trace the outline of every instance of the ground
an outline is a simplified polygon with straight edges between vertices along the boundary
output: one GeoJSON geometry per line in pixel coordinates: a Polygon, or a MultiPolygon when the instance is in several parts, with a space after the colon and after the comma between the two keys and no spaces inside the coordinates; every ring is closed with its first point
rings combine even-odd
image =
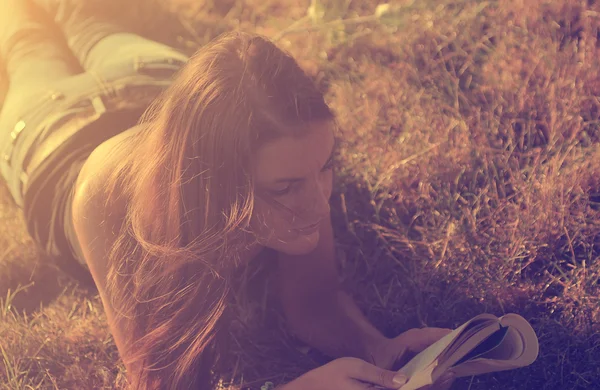
{"type": "MultiPolygon", "coordinates": [[[[326,99],[337,115],[343,142],[338,155],[332,209],[340,267],[347,287],[367,316],[389,337],[411,328],[425,326],[456,327],[478,313],[518,313],[530,321],[540,340],[539,360],[527,368],[457,380],[453,389],[595,389],[600,381],[600,77],[598,71],[600,4],[596,1],[505,0],[501,1],[433,0],[383,2],[371,0],[194,0],[137,1],[115,3],[121,16],[142,33],[191,53],[221,32],[241,28],[267,35],[292,54],[326,94],[326,99]]],[[[96,291],[43,258],[26,232],[22,216],[2,182],[0,186],[0,297],[0,384],[6,389],[82,389],[121,388],[125,377],[96,291]]],[[[282,318],[269,303],[265,272],[259,272],[246,279],[247,293],[238,302],[238,319],[232,323],[231,373],[223,373],[225,386],[257,389],[267,380],[282,383],[322,363],[324,359],[287,334],[282,318]]]]}

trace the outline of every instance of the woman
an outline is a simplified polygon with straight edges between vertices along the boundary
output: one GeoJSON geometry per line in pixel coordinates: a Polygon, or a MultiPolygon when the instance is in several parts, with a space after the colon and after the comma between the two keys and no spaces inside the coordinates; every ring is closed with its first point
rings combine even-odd
{"type": "Polygon", "coordinates": [[[404,350],[419,351],[449,331],[436,328],[409,331],[391,340],[382,336],[362,315],[350,298],[339,290],[335,269],[329,205],[332,183],[332,158],[335,142],[335,119],[317,89],[292,58],[259,35],[237,32],[222,35],[189,58],[172,48],[123,31],[89,12],[82,4],[56,0],[2,0],[0,51],[10,81],[0,118],[1,170],[16,204],[24,209],[29,232],[49,256],[77,261],[90,272],[102,300],[112,334],[127,371],[132,388],[213,388],[227,339],[223,324],[227,322],[233,272],[253,259],[270,254],[278,260],[278,291],[291,328],[304,340],[334,357],[344,356],[281,387],[286,390],[309,389],[366,389],[375,385],[396,389],[404,382],[387,370],[404,350]]]}

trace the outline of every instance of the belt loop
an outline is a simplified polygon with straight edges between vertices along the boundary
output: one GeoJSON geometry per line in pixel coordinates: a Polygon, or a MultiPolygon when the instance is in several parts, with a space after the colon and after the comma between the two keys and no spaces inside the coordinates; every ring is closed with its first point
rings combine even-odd
{"type": "Polygon", "coordinates": [[[22,120],[20,120],[20,121],[16,123],[12,132],[10,133],[12,140],[11,142],[14,144],[18,136],[26,126],[25,122],[22,120]]]}
{"type": "Polygon", "coordinates": [[[3,155],[2,157],[6,164],[10,165],[10,163],[15,143],[20,134],[25,128],[27,124],[23,120],[19,120],[15,125],[12,131],[10,132],[11,140],[10,144],[8,144],[8,148],[3,151],[3,155]]]}
{"type": "Polygon", "coordinates": [[[115,92],[111,85],[111,83],[106,82],[106,80],[99,75],[97,71],[93,70],[88,70],[88,72],[96,81],[100,87],[102,91],[102,93],[108,96],[113,96],[115,92]]]}
{"type": "Polygon", "coordinates": [[[103,115],[107,110],[103,100],[101,96],[97,95],[92,98],[91,97],[91,102],[96,114],[99,116],[103,115]]]}
{"type": "Polygon", "coordinates": [[[29,175],[24,171],[22,171],[19,177],[19,184],[20,188],[19,189],[19,193],[23,196],[25,195],[26,189],[28,183],[29,175]]]}

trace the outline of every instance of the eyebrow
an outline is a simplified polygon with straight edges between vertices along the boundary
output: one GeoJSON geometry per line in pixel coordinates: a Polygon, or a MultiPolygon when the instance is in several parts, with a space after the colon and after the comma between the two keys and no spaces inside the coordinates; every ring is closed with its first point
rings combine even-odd
{"type": "MultiPolygon", "coordinates": [[[[334,143],[329,157],[325,163],[323,167],[323,168],[329,164],[332,161],[336,151],[338,147],[338,139],[336,136],[334,139],[334,143]]],[[[274,182],[277,183],[285,182],[289,182],[291,183],[304,181],[306,179],[303,177],[291,177],[289,178],[280,178],[275,180],[274,182]]]]}

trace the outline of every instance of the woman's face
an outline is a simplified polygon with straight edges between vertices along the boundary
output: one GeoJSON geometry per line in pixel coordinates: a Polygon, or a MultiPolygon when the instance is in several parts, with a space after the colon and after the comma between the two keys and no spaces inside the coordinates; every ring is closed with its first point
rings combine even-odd
{"type": "Polygon", "coordinates": [[[304,229],[329,217],[330,211],[329,204],[332,188],[332,161],[334,146],[333,122],[320,122],[312,124],[305,135],[298,137],[283,137],[270,142],[261,147],[257,152],[253,169],[256,191],[254,210],[251,221],[251,227],[260,244],[278,251],[292,255],[306,254],[314,249],[319,239],[319,227],[304,229]],[[284,208],[286,207],[295,212],[295,215],[284,208]]]}

